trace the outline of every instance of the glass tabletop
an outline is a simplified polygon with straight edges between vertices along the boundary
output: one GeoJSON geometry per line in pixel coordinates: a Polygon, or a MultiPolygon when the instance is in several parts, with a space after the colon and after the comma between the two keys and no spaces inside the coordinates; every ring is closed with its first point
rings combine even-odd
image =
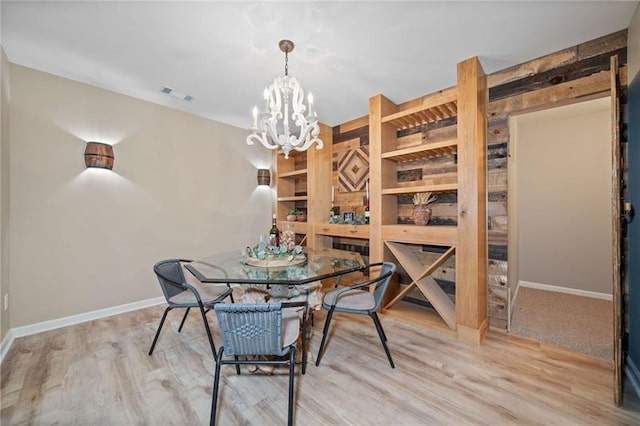
{"type": "Polygon", "coordinates": [[[366,266],[360,254],[355,252],[332,249],[313,250],[305,248],[306,260],[300,263],[273,267],[248,265],[243,250],[223,251],[190,263],[185,266],[200,282],[211,283],[266,284],[298,285],[333,277],[361,270],[366,266]]]}

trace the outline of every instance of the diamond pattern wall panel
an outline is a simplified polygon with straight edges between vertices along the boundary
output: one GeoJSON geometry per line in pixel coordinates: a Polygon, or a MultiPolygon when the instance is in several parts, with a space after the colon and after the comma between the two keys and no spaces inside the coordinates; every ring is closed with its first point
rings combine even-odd
{"type": "Polygon", "coordinates": [[[368,178],[369,166],[369,157],[368,146],[362,146],[355,149],[342,152],[339,156],[337,164],[338,178],[338,190],[341,192],[346,192],[363,191],[365,188],[365,184],[368,178]]]}

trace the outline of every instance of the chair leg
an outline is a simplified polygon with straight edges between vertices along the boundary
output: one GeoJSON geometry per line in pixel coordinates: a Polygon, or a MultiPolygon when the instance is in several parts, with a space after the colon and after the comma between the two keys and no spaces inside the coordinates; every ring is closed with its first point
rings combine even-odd
{"type": "Polygon", "coordinates": [[[395,366],[386,342],[387,339],[385,334],[378,316],[376,312],[372,312],[370,315],[374,322],[383,346],[390,364],[391,368],[395,368],[395,366]]]}
{"type": "Polygon", "coordinates": [[[303,318],[300,325],[301,329],[300,331],[302,334],[302,342],[301,349],[302,353],[301,360],[302,365],[301,368],[301,374],[306,374],[307,354],[308,350],[307,345],[307,329],[308,327],[307,322],[307,318],[303,318]]]}
{"type": "Polygon", "coordinates": [[[290,347],[289,362],[289,387],[288,410],[288,426],[292,426],[293,422],[294,396],[294,387],[295,365],[295,346],[290,347]]]}
{"type": "Polygon", "coordinates": [[[330,309],[327,314],[327,315],[323,329],[323,334],[320,347],[318,353],[316,361],[316,366],[319,366],[322,357],[328,331],[331,320],[334,310],[330,309]]]}
{"type": "Polygon", "coordinates": [[[188,315],[190,311],[190,308],[186,308],[186,311],[184,315],[178,330],[178,332],[181,332],[182,329],[188,315]]]}
{"type": "MultiPolygon", "coordinates": [[[[236,371],[239,376],[241,373],[240,366],[239,364],[234,365],[236,366],[236,371]]],[[[234,355],[234,357],[235,361],[239,361],[239,357],[236,355],[234,355]]]]}
{"type": "MultiPolygon", "coordinates": [[[[216,421],[216,413],[218,393],[219,386],[221,363],[216,361],[215,366],[212,401],[210,421],[210,426],[214,426],[216,421]]],[[[222,347],[216,359],[222,359],[224,348],[222,347]]]]}
{"type": "Polygon", "coordinates": [[[209,342],[214,358],[217,364],[217,357],[215,345],[213,340],[211,331],[207,320],[206,313],[203,307],[201,305],[200,309],[207,335],[209,342]]]}
{"type": "Polygon", "coordinates": [[[164,323],[167,315],[169,311],[173,309],[173,308],[169,306],[165,310],[163,314],[162,318],[156,333],[150,349],[148,355],[152,355],[159,336],[164,323]]]}

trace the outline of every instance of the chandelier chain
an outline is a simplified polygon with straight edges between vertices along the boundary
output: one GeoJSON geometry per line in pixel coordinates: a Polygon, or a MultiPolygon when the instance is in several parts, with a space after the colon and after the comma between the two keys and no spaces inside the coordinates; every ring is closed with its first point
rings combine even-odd
{"type": "Polygon", "coordinates": [[[287,76],[288,76],[288,50],[286,50],[285,53],[285,71],[284,75],[287,76]]]}

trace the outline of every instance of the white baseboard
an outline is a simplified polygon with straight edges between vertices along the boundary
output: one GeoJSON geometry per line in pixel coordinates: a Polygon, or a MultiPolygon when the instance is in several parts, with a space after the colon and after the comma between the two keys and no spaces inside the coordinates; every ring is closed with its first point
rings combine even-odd
{"type": "Polygon", "coordinates": [[[511,321],[516,302],[520,286],[518,282],[515,287],[515,291],[512,297],[512,292],[510,287],[507,287],[508,305],[507,329],[509,333],[511,330],[511,321]]]}
{"type": "Polygon", "coordinates": [[[639,398],[640,396],[640,371],[631,358],[627,355],[625,369],[625,374],[629,382],[634,389],[639,398]]]}
{"type": "Polygon", "coordinates": [[[34,334],[59,328],[108,317],[119,314],[137,310],[164,303],[167,301],[164,297],[153,298],[112,307],[56,319],[10,329],[6,335],[2,342],[2,351],[0,355],[0,365],[15,339],[21,337],[34,334]]]}
{"type": "Polygon", "coordinates": [[[612,301],[613,299],[612,294],[601,293],[597,292],[583,290],[551,285],[532,282],[524,281],[518,281],[518,286],[520,286],[539,290],[556,292],[574,295],[605,300],[612,301]]]}
{"type": "Polygon", "coordinates": [[[520,286],[520,282],[518,282],[514,293],[512,297],[511,296],[511,291],[510,287],[508,293],[510,297],[509,304],[509,315],[512,315],[515,305],[519,291],[520,286]]]}
{"type": "Polygon", "coordinates": [[[0,355],[0,366],[6,355],[7,354],[15,338],[12,329],[9,329],[2,341],[0,355]]]}

